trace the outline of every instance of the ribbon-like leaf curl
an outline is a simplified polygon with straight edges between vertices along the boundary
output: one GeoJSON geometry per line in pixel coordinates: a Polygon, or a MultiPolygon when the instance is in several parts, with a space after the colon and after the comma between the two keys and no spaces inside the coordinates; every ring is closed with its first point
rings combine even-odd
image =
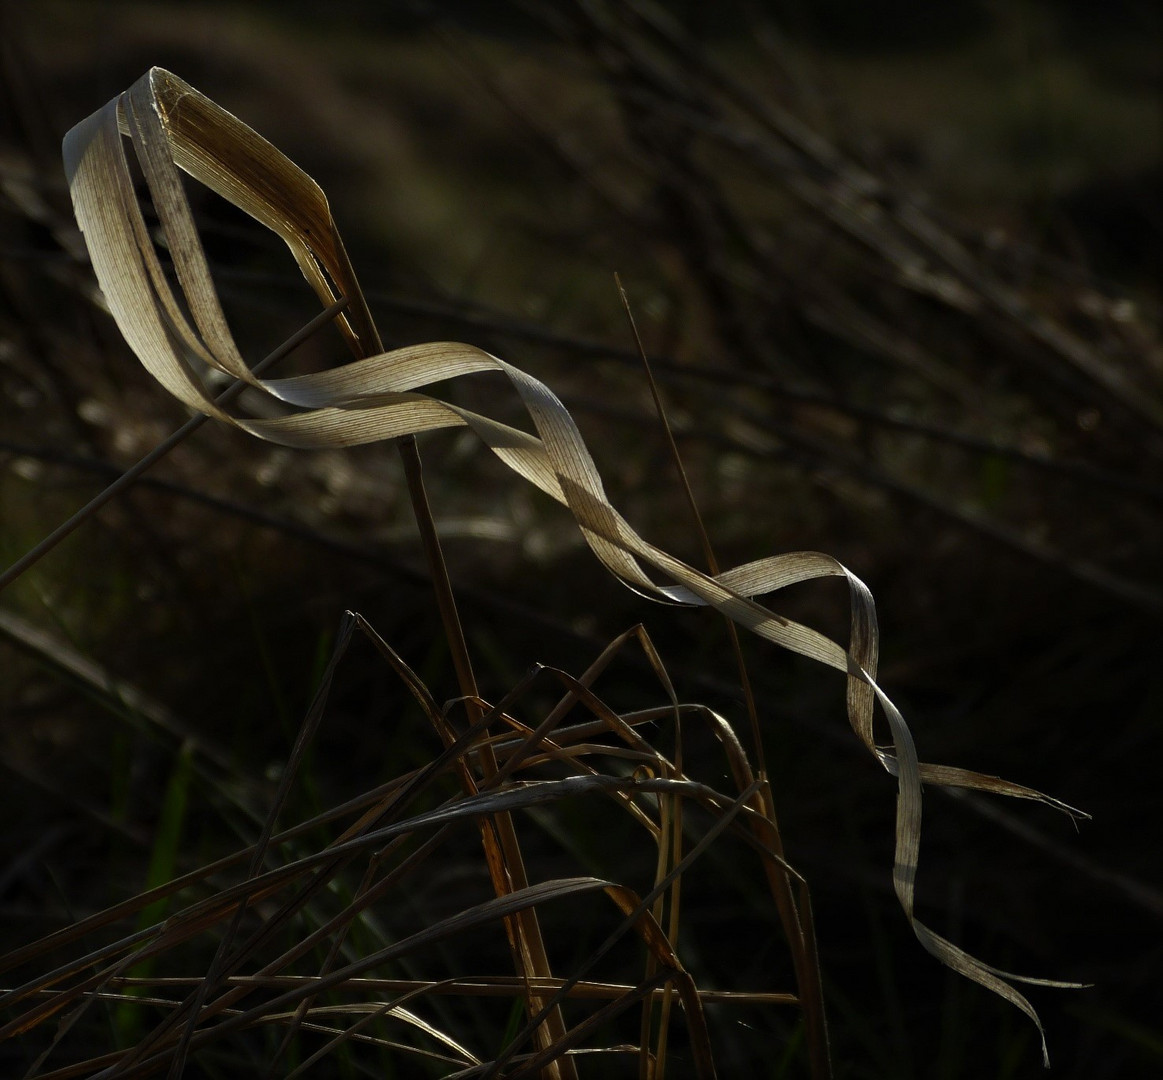
{"type": "Polygon", "coordinates": [[[846,674],[848,722],[864,746],[898,782],[893,882],[898,899],[920,943],[942,962],[1014,1003],[1043,1031],[1034,1009],[1009,981],[1072,986],[1000,972],[970,956],[916,919],[913,905],[921,822],[922,783],[956,786],[1040,801],[1077,813],[1042,793],[983,774],[920,763],[905,719],[877,684],[878,633],[873,598],[865,585],[834,558],[812,551],[769,557],[709,577],[641,538],[607,500],[598,471],[569,412],[545,385],[504,361],[470,345],[439,341],[385,352],[320,188],[264,138],[173,74],[157,67],[66,135],[64,154],[71,195],[99,283],[120,330],[142,363],[168,391],[190,407],[274,443],[303,448],[343,447],[466,425],[511,469],[570,510],[594,554],[619,580],[648,597],[673,603],[709,605],[764,639],[846,674]],[[324,305],[346,297],[341,327],[357,360],[332,370],[293,378],[261,380],[253,375],[230,334],[182,185],[180,168],[281,236],[324,305]],[[817,631],[780,616],[754,599],[799,581],[842,576],[848,583],[851,606],[850,640],[847,649],[817,631]],[[507,377],[532,420],[536,436],[418,391],[427,385],[488,370],[507,377]],[[258,419],[236,417],[214,406],[201,377],[206,367],[234,376],[283,406],[287,415],[258,419]],[[136,198],[124,148],[129,136],[165,234],[184,304],[179,303],[165,275],[136,198]],[[891,731],[892,751],[876,746],[872,722],[878,701],[891,731]]]}

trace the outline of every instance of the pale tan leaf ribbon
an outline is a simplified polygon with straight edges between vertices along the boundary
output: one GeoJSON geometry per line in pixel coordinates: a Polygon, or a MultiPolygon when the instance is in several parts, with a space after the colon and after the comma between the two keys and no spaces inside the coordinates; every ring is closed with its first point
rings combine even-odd
{"type": "Polygon", "coordinates": [[[920,943],[944,963],[1009,1000],[1041,1027],[1032,1005],[1005,980],[1072,986],[1009,974],[984,965],[923,925],[914,915],[914,887],[919,848],[922,782],[957,786],[1041,801],[1077,813],[1037,791],[974,772],[919,763],[910,732],[901,714],[876,684],[878,639],[874,602],[866,586],[831,556],[803,551],[759,560],[709,577],[639,537],[607,499],[597,469],[568,411],[545,385],[504,361],[470,345],[440,341],[384,352],[322,192],[308,176],[259,135],[173,74],[155,67],[125,92],[67,133],[63,153],[75,210],[111,312],[135,354],[164,387],[188,406],[274,443],[305,448],[350,446],[443,428],[467,426],[511,469],[571,510],[594,554],[627,586],[661,601],[712,606],[767,640],[846,673],[849,723],[863,744],[898,782],[894,888],[920,943]],[[342,327],[357,360],[332,370],[286,379],[259,380],[251,373],[228,328],[180,179],[179,167],[280,235],[324,305],[347,297],[342,327]],[[851,640],[847,649],[811,628],[782,617],[752,599],[798,582],[823,577],[845,577],[851,597],[851,640]],[[535,436],[419,391],[419,387],[486,370],[502,373],[513,386],[532,420],[535,436]],[[286,408],[287,414],[263,419],[235,418],[213,405],[201,375],[207,366],[241,379],[286,408]],[[173,294],[142,216],[124,150],[124,135],[130,137],[165,235],[185,305],[173,294]],[[872,721],[877,700],[888,720],[893,750],[876,746],[872,721]],[[644,565],[666,580],[653,581],[644,565]]]}

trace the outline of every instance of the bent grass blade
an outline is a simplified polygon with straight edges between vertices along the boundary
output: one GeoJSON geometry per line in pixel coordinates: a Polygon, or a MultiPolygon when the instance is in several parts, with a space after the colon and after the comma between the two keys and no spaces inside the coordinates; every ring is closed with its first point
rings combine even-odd
{"type": "MultiPolygon", "coordinates": [[[[396,438],[413,452],[417,433],[466,426],[509,468],[570,511],[595,557],[625,586],[658,602],[714,607],[742,629],[844,674],[849,725],[865,748],[897,783],[897,811],[893,879],[899,902],[920,943],[939,960],[1015,1004],[1042,1030],[1033,1008],[1007,981],[1015,978],[976,960],[917,921],[913,911],[920,836],[922,783],[944,784],[1060,804],[1036,792],[972,773],[922,764],[905,720],[877,681],[879,639],[874,601],[866,585],[836,560],[818,552],[797,552],[766,558],[719,572],[701,572],[640,537],[607,499],[597,468],[570,414],[548,387],[509,363],[470,345],[439,341],[384,352],[321,190],[273,146],[176,76],[155,67],[129,89],[69,132],[65,140],[66,165],[74,206],[111,312],[138,359],[171,394],[202,414],[284,446],[331,449],[396,438]],[[323,304],[349,301],[339,323],[357,360],[331,370],[285,379],[263,379],[248,367],[231,338],[179,178],[180,168],[275,231],[284,240],[323,304]],[[825,577],[843,577],[849,586],[851,625],[847,646],[780,615],[755,599],[790,585],[825,577]],[[527,432],[424,392],[426,386],[481,372],[494,372],[510,383],[534,429],[527,432]],[[165,228],[182,295],[176,297],[162,271],[135,197],[124,147],[128,134],[165,228]],[[198,373],[208,367],[235,377],[276,406],[279,415],[254,418],[233,415],[207,396],[198,373]],[[873,730],[877,706],[891,734],[892,750],[878,747],[873,730]]],[[[512,907],[519,967],[528,976],[548,975],[529,904],[512,907]]],[[[514,835],[499,817],[497,839],[486,842],[520,895],[527,895],[514,835]]],[[[449,590],[440,601],[451,641],[462,641],[449,590]]],[[[459,665],[465,700],[476,700],[465,652],[459,665]]],[[[439,589],[443,568],[434,531],[428,546],[439,589]]],[[[565,1027],[545,1014],[551,1043],[564,1036],[565,1027]]],[[[545,1013],[544,999],[530,993],[531,1009],[545,1013]]],[[[483,754],[485,783],[497,765],[483,754]]],[[[416,510],[423,524],[432,520],[425,503],[416,510]]],[[[506,890],[498,888],[498,912],[506,890]]]]}

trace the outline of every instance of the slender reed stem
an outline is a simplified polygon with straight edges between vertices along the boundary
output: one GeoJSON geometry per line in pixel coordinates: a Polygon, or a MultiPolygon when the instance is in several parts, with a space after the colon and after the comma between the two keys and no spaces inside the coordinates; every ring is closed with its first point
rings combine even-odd
{"type": "MultiPolygon", "coordinates": [[[[813,1078],[822,1080],[832,1075],[829,1039],[818,962],[818,957],[806,885],[802,889],[800,906],[796,902],[787,872],[767,863],[767,876],[786,936],[795,972],[813,1078]]],[[[721,571],[699,510],[626,293],[619,276],[615,273],[615,281],[646,374],[656,409],[700,539],[709,571],[715,576],[721,571]]],[[[776,818],[773,798],[767,776],[763,746],[756,703],[735,622],[725,619],[747,709],[755,751],[758,777],[757,795],[764,815],[770,823],[774,849],[782,859],[784,852],[776,818]]]]}
{"type": "MultiPolygon", "coordinates": [[[[672,459],[676,467],[710,573],[716,576],[720,571],[720,567],[686,473],[660,392],[636,324],[628,298],[619,276],[616,272],[615,280],[647,378],[655,406],[662,425],[672,459]]],[[[764,751],[756,706],[735,623],[730,618],[725,620],[738,670],[749,719],[756,760],[757,775],[764,780],[767,776],[764,751]]]]}

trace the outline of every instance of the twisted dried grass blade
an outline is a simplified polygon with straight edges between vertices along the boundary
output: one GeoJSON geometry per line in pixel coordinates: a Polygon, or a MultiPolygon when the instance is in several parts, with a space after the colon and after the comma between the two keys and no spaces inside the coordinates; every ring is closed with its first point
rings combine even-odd
{"type": "MultiPolygon", "coordinates": [[[[86,231],[93,264],[114,315],[135,352],[153,357],[149,370],[192,408],[205,399],[196,364],[210,365],[258,388],[261,384],[244,362],[226,323],[179,177],[179,167],[275,231],[287,244],[306,279],[324,303],[346,296],[350,305],[341,323],[354,354],[364,358],[382,347],[323,194],[316,184],[266,140],[171,73],[155,67],[127,90],[65,136],[65,162],[79,224],[86,231]],[[136,201],[120,134],[129,134],[165,230],[185,304],[195,322],[192,328],[162,269],[136,201]]],[[[424,548],[435,565],[437,592],[465,695],[476,692],[424,493],[412,432],[397,423],[393,437],[399,439],[421,530],[429,530],[424,548]]],[[[482,839],[495,886],[499,894],[525,883],[520,851],[510,822],[481,822],[482,839]]],[[[522,910],[508,930],[517,963],[529,976],[550,974],[534,911],[522,910]]],[[[348,445],[346,420],[340,411],[319,417],[333,445],[348,445]]],[[[276,397],[292,405],[312,405],[312,388],[299,389],[292,379],[276,397]]],[[[556,1015],[547,1021],[556,1034],[565,1028],[556,1015]]],[[[228,420],[226,412],[212,405],[208,416],[228,420]]]]}
{"type": "MultiPolygon", "coordinates": [[[[279,233],[323,302],[360,293],[321,191],[272,146],[178,78],[155,68],[131,89],[70,131],[65,140],[66,165],[76,213],[111,311],[138,358],[168,390],[192,408],[272,442],[301,447],[340,447],[406,436],[429,430],[467,426],[510,468],[569,509],[596,557],[629,588],[659,601],[710,606],[772,643],[845,673],[849,724],[866,748],[897,781],[898,795],[893,880],[899,901],[921,944],[943,962],[1002,995],[1038,1022],[1031,1006],[995,972],[917,922],[913,910],[920,831],[922,770],[910,732],[901,714],[876,682],[878,639],[874,602],[866,586],[834,558],[810,551],[765,558],[715,575],[702,573],[640,537],[608,501],[595,464],[571,416],[548,387],[506,362],[468,344],[432,343],[371,355],[334,370],[279,380],[262,380],[249,373],[220,316],[207,267],[186,209],[176,205],[170,218],[182,248],[180,279],[198,330],[190,327],[162,272],[137,204],[122,144],[122,126],[145,151],[144,166],[176,203],[185,203],[175,164],[279,233]],[[819,577],[843,577],[849,585],[852,624],[847,647],[756,602],[753,597],[819,577]],[[418,391],[428,385],[478,372],[496,372],[509,380],[533,423],[535,435],[418,391]],[[287,412],[268,420],[233,417],[211,402],[203,386],[199,364],[237,375],[287,412]],[[877,702],[889,725],[893,750],[878,748],[872,733],[877,702]]],[[[343,320],[356,355],[366,354],[375,329],[360,298],[343,320]]],[[[999,789],[966,771],[957,775],[958,784],[983,790],[999,789]]]]}

